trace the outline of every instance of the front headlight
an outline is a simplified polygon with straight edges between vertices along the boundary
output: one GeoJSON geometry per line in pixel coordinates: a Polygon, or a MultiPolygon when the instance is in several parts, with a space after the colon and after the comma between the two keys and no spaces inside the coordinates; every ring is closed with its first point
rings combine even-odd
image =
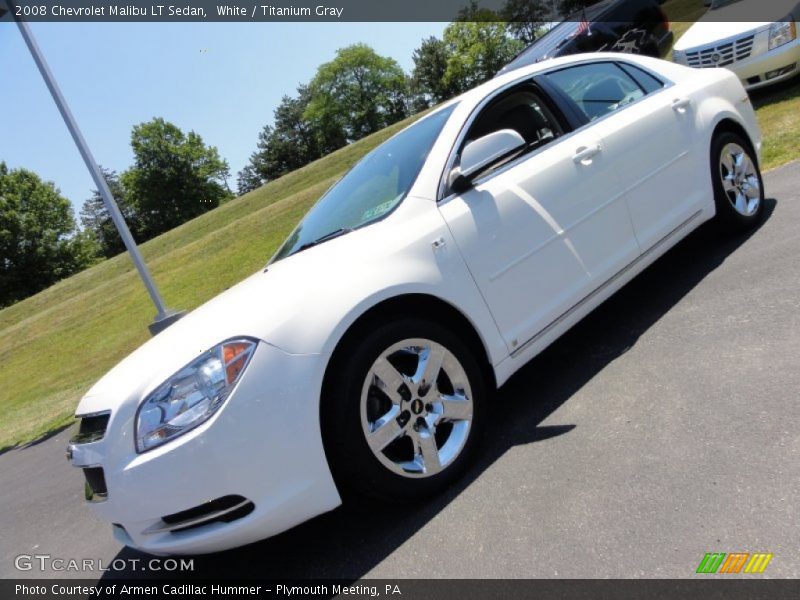
{"type": "Polygon", "coordinates": [[[136,450],[140,453],[156,447],[185,433],[209,419],[222,405],[246,367],[257,345],[257,341],[246,338],[237,338],[222,343],[209,350],[174,374],[147,396],[138,409],[136,420],[136,450]]]}
{"type": "Polygon", "coordinates": [[[684,64],[686,57],[686,51],[674,50],[673,53],[673,61],[679,64],[684,64]]]}
{"type": "Polygon", "coordinates": [[[796,25],[792,17],[786,18],[786,20],[774,23],[770,26],[769,35],[769,50],[779,47],[794,40],[797,36],[796,25]]]}

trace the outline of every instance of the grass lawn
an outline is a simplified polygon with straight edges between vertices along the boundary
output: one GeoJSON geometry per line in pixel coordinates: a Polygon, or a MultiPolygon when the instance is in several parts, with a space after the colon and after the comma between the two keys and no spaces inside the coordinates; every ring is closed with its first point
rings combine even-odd
{"type": "MultiPolygon", "coordinates": [[[[71,422],[76,403],[95,380],[148,338],[147,326],[155,312],[127,255],[121,255],[65,280],[32,297],[0,311],[0,450],[26,442],[71,422]]],[[[259,269],[316,199],[358,158],[406,124],[400,123],[343,149],[191,221],[143,245],[142,251],[169,306],[190,310],[259,269]]],[[[764,134],[764,168],[771,168],[800,157],[800,80],[752,95],[764,134]]],[[[671,0],[664,4],[678,37],[702,12],[701,0],[671,0]]]]}
{"type": "Polygon", "coordinates": [[[768,169],[776,167],[796,159],[800,158],[800,76],[776,86],[755,91],[751,93],[751,99],[757,114],[763,137],[763,168],[768,169]]]}

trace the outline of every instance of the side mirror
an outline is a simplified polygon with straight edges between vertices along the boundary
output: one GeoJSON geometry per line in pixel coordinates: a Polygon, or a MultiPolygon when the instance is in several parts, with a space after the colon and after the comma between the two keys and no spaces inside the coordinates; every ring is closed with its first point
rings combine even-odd
{"type": "Polygon", "coordinates": [[[525,141],[517,131],[510,129],[501,129],[467,143],[461,154],[460,166],[453,169],[450,175],[450,188],[457,193],[461,193],[470,189],[475,178],[488,167],[518,151],[526,145],[525,141]]]}

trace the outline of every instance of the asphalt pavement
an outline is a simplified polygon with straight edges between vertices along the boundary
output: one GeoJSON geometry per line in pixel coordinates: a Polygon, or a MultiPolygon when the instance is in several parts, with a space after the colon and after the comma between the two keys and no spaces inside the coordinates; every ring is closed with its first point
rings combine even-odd
{"type": "MultiPolygon", "coordinates": [[[[800,163],[795,162],[765,175],[768,200],[765,224],[748,236],[727,239],[706,226],[693,234],[533,361],[501,389],[493,404],[481,459],[456,486],[431,501],[411,506],[356,502],[308,522],[280,536],[233,551],[195,558],[194,576],[444,578],[595,577],[692,577],[705,552],[770,552],[774,556],[763,576],[800,577],[800,163]]],[[[82,474],[68,465],[63,455],[70,430],[38,443],[0,455],[0,578],[42,576],[38,569],[16,571],[13,558],[22,554],[44,554],[62,558],[113,560],[143,556],[112,541],[110,526],[95,521],[82,500],[82,474]]],[[[58,573],[69,577],[140,576],[133,570],[113,573],[58,573]]]]}

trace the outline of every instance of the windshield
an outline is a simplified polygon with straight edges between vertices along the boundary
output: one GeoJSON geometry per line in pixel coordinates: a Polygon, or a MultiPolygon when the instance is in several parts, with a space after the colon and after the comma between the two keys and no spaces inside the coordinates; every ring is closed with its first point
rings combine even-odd
{"type": "Polygon", "coordinates": [[[424,163],[430,150],[455,106],[451,105],[424,118],[401,132],[368,154],[322,197],[300,223],[274,256],[273,261],[279,260],[313,245],[371,223],[385,216],[399,204],[409,191],[424,163]]]}
{"type": "Polygon", "coordinates": [[[607,9],[614,8],[615,2],[607,0],[574,12],[558,23],[547,23],[542,26],[548,30],[537,38],[517,55],[497,73],[497,75],[553,57],[555,53],[581,33],[591,34],[591,25],[584,30],[586,23],[608,21],[612,15],[606,13],[607,9]]]}

